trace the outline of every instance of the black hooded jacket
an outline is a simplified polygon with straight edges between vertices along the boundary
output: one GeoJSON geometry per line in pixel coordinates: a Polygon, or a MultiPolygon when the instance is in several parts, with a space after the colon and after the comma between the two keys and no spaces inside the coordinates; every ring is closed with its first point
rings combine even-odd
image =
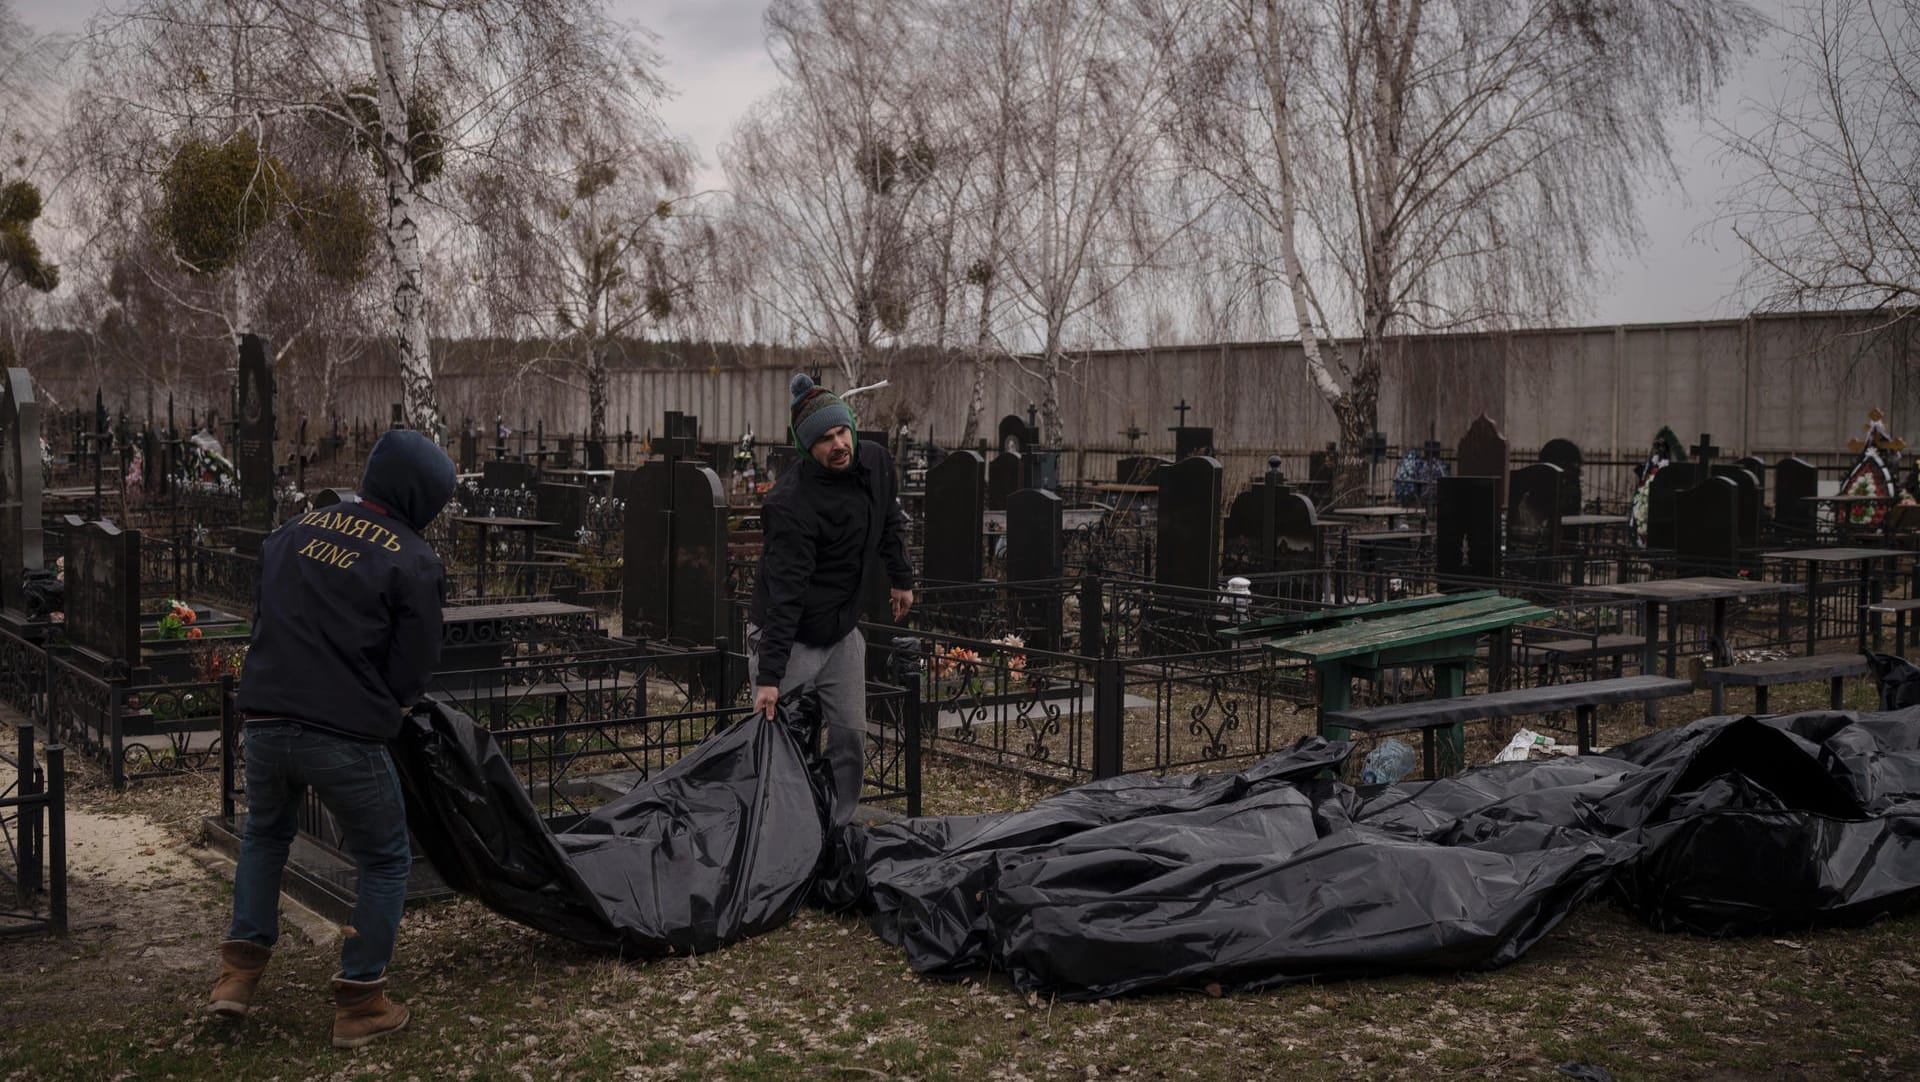
{"type": "Polygon", "coordinates": [[[419,534],[449,501],[455,486],[455,469],[445,453],[419,432],[397,428],[383,435],[370,454],[360,489],[362,502],[337,504],[293,518],[274,531],[263,544],[252,638],[241,677],[237,706],[248,717],[288,717],[350,738],[385,742],[397,735],[405,711],[421,696],[440,658],[445,581],[443,565],[419,534]]]}
{"type": "Polygon", "coordinates": [[[757,684],[776,687],[784,675],[793,642],[826,647],[848,634],[859,622],[865,572],[878,554],[893,588],[910,589],[914,581],[905,546],[906,518],[898,503],[892,461],[884,447],[867,441],[855,445],[854,465],[846,471],[831,470],[804,454],[797,467],[785,472],[768,495],[762,510],[765,543],[750,606],[750,618],[759,630],[757,684]]]}

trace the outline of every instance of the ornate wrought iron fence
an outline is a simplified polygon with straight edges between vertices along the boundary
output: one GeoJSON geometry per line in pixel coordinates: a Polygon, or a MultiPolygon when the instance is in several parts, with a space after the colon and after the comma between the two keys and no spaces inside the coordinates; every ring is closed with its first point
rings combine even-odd
{"type": "Polygon", "coordinates": [[[0,768],[13,767],[12,776],[0,790],[0,846],[11,863],[0,867],[0,878],[7,893],[0,900],[0,937],[50,930],[63,933],[67,930],[64,748],[57,743],[46,746],[44,769],[34,761],[35,730],[30,723],[16,726],[16,749],[11,756],[0,751],[0,768]]]}

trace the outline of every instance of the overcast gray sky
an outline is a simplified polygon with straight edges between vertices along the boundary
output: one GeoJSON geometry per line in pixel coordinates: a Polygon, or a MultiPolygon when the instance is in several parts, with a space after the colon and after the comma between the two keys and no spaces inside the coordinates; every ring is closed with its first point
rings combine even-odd
{"type": "MultiPolygon", "coordinates": [[[[1688,120],[1674,125],[1674,144],[1680,175],[1678,183],[1655,187],[1641,202],[1648,241],[1639,258],[1623,258],[1604,280],[1593,283],[1595,302],[1590,322],[1603,324],[1675,321],[1736,316],[1746,307],[1735,293],[1743,257],[1735,237],[1712,221],[1727,178],[1715,156],[1710,119],[1705,125],[1688,120]]],[[[718,184],[718,146],[755,99],[773,87],[778,77],[766,52],[761,21],[767,0],[610,0],[619,16],[653,30],[677,96],[664,109],[667,122],[695,145],[705,164],[704,179],[718,184]]],[[[1776,42],[1768,41],[1734,72],[1715,117],[1732,120],[1743,100],[1764,98],[1783,75],[1776,42]]],[[[77,31],[102,4],[97,0],[14,0],[17,14],[35,31],[77,31]]],[[[1756,6],[1777,19],[1785,0],[1754,0],[1756,6]]]]}

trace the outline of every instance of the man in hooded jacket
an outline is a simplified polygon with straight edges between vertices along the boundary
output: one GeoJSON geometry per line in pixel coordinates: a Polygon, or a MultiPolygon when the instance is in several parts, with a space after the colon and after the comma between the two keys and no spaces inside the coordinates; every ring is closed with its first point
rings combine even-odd
{"type": "Polygon", "coordinates": [[[241,675],[237,704],[245,719],[245,781],[248,811],[235,880],[232,924],[221,947],[222,968],[209,1005],[215,1012],[244,1017],[278,936],[280,886],[303,795],[309,789],[334,816],[358,869],[358,896],[333,982],[335,1047],[354,1048],[405,1025],[410,1012],[385,996],[386,976],[403,907],[411,857],[404,802],[387,743],[397,735],[406,712],[421,696],[440,658],[445,569],[420,534],[448,503],[456,484],[453,464],[441,449],[419,432],[398,428],[383,435],[369,455],[358,499],[309,512],[284,523],[263,543],[251,643],[241,675]]]}
{"type": "Polygon", "coordinates": [[[781,475],[761,508],[765,542],[749,610],[749,667],[755,688],[754,713],[771,717],[778,699],[809,687],[818,693],[827,730],[827,756],[834,779],[833,825],[846,826],[858,805],[865,765],[865,642],[858,628],[867,572],[877,556],[889,580],[891,614],[898,622],[913,605],[913,573],[906,555],[906,518],[898,503],[892,460],[883,446],[856,440],[854,415],[842,399],[800,373],[791,380],[790,432],[805,458],[781,475]]]}

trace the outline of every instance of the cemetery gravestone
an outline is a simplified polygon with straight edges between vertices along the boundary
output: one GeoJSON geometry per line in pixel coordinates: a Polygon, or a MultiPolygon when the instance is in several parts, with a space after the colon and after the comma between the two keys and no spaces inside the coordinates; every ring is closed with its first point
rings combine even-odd
{"type": "Polygon", "coordinates": [[[1811,533],[1815,525],[1816,509],[1810,499],[1818,495],[1818,468],[1796,457],[1788,457],[1777,463],[1774,469],[1774,519],[1777,524],[1794,532],[1811,533]]]}
{"type": "Polygon", "coordinates": [[[44,568],[44,541],[42,529],[42,469],[38,443],[39,415],[28,371],[23,368],[7,368],[0,384],[0,609],[19,612],[26,608],[22,592],[22,576],[27,572],[44,568]]]}
{"type": "Polygon", "coordinates": [[[70,642],[110,677],[119,677],[140,663],[139,579],[140,533],[136,530],[122,530],[110,524],[98,522],[80,524],[70,519],[65,590],[66,633],[70,642]]]}
{"type": "Polygon", "coordinates": [[[1438,496],[1436,507],[1436,571],[1438,575],[1481,579],[1497,578],[1500,567],[1499,542],[1499,509],[1495,479],[1486,477],[1444,477],[1437,480],[1438,496]]]}
{"type": "Polygon", "coordinates": [[[955,451],[928,471],[926,478],[924,551],[925,575],[930,582],[976,583],[982,578],[984,563],[983,544],[985,501],[984,464],[981,455],[972,451],[955,451]]]}
{"type": "Polygon", "coordinates": [[[630,471],[623,540],[623,584],[622,599],[623,635],[630,638],[661,638],[666,636],[669,618],[670,577],[672,572],[672,477],[669,469],[656,465],[630,471]]]}
{"type": "Polygon", "coordinates": [[[585,521],[588,492],[584,486],[546,482],[541,482],[536,493],[536,517],[556,524],[540,530],[540,537],[572,543],[576,541],[585,521]]]}
{"type": "Polygon", "coordinates": [[[1739,545],[1745,548],[1754,548],[1759,546],[1762,506],[1762,496],[1761,485],[1757,477],[1746,468],[1739,466],[1715,465],[1710,472],[1713,477],[1722,477],[1733,481],[1738,490],[1738,504],[1736,520],[1739,545]]]}
{"type": "Polygon", "coordinates": [[[1039,443],[1037,428],[1026,419],[1016,415],[1007,415],[999,422],[997,450],[1003,452],[1024,453],[1039,443]]]}
{"type": "Polygon", "coordinates": [[[1741,496],[1738,484],[1729,476],[1712,476],[1679,493],[1674,510],[1675,548],[1684,564],[1693,570],[1724,575],[1734,572],[1740,553],[1738,518],[1741,496]]]}
{"type": "Polygon", "coordinates": [[[469,422],[461,434],[459,442],[459,470],[463,473],[475,473],[478,468],[478,436],[469,422]]]}
{"type": "Polygon", "coordinates": [[[584,445],[587,469],[597,471],[607,469],[607,458],[605,442],[597,440],[587,440],[584,445]]]}
{"type": "Polygon", "coordinates": [[[524,490],[534,483],[535,467],[530,463],[508,460],[494,460],[483,463],[482,476],[482,488],[489,490],[524,490]]]}
{"type": "Polygon", "coordinates": [[[556,462],[556,469],[572,469],[574,465],[574,439],[570,436],[562,436],[558,442],[558,450],[556,462]]]}
{"type": "Polygon", "coordinates": [[[1675,532],[1676,502],[1682,492],[1695,486],[1699,480],[1694,463],[1674,462],[1660,469],[1648,485],[1647,542],[1649,548],[1672,550],[1677,547],[1675,532]]]}
{"type": "MultiPolygon", "coordinates": [[[[1010,584],[1026,582],[1051,582],[1064,576],[1062,499],[1055,493],[1038,489],[1022,489],[1010,495],[1007,508],[1007,550],[1006,577],[1010,584]]],[[[1011,614],[1016,627],[1024,632],[1028,647],[1049,651],[1059,649],[1063,620],[1062,593],[1051,585],[1029,591],[1010,585],[1011,614]]]]}
{"type": "Polygon", "coordinates": [[[1512,472],[1509,485],[1506,561],[1509,571],[1526,578],[1540,580],[1547,578],[1548,566],[1544,561],[1558,554],[1560,545],[1561,495],[1564,476],[1559,466],[1541,463],[1512,472]]]}
{"type": "Polygon", "coordinates": [[[1159,505],[1155,576],[1158,584],[1205,590],[1216,590],[1221,542],[1221,507],[1222,467],[1215,459],[1200,454],[1165,468],[1159,474],[1159,505]]]}
{"type": "Polygon", "coordinates": [[[675,641],[703,645],[727,635],[729,626],[726,597],[728,536],[727,523],[728,506],[725,490],[714,470],[694,463],[677,463],[673,472],[672,554],[669,637],[675,641]]]}
{"type": "Polygon", "coordinates": [[[1492,419],[1483,414],[1474,420],[1458,446],[1458,474],[1463,477],[1491,477],[1496,481],[1495,499],[1496,507],[1506,505],[1506,488],[1509,471],[1509,451],[1508,442],[1492,419]]]}
{"type": "Polygon", "coordinates": [[[1734,465],[1748,471],[1753,477],[1758,485],[1764,515],[1764,508],[1767,495],[1767,486],[1769,471],[1766,462],[1754,456],[1747,456],[1735,461],[1734,465]]]}
{"type": "Polygon", "coordinates": [[[1540,462],[1558,466],[1562,471],[1560,505],[1562,516],[1579,514],[1583,503],[1582,478],[1583,456],[1581,449],[1571,441],[1563,438],[1557,438],[1548,441],[1541,449],[1539,457],[1540,462]]]}
{"type": "Polygon", "coordinates": [[[1130,485],[1151,485],[1155,474],[1160,467],[1171,464],[1171,460],[1161,456],[1130,456],[1119,459],[1116,470],[1116,483],[1130,485]]]}
{"type": "Polygon", "coordinates": [[[1022,453],[1002,451],[987,465],[987,510],[1001,511],[1006,509],[1008,497],[1016,490],[1027,487],[1025,475],[1026,467],[1022,453]]]}
{"type": "Polygon", "coordinates": [[[275,407],[273,373],[263,340],[255,334],[245,334],[240,341],[238,427],[235,455],[241,490],[242,512],[240,526],[252,530],[268,531],[274,527],[274,471],[275,407]]]}

